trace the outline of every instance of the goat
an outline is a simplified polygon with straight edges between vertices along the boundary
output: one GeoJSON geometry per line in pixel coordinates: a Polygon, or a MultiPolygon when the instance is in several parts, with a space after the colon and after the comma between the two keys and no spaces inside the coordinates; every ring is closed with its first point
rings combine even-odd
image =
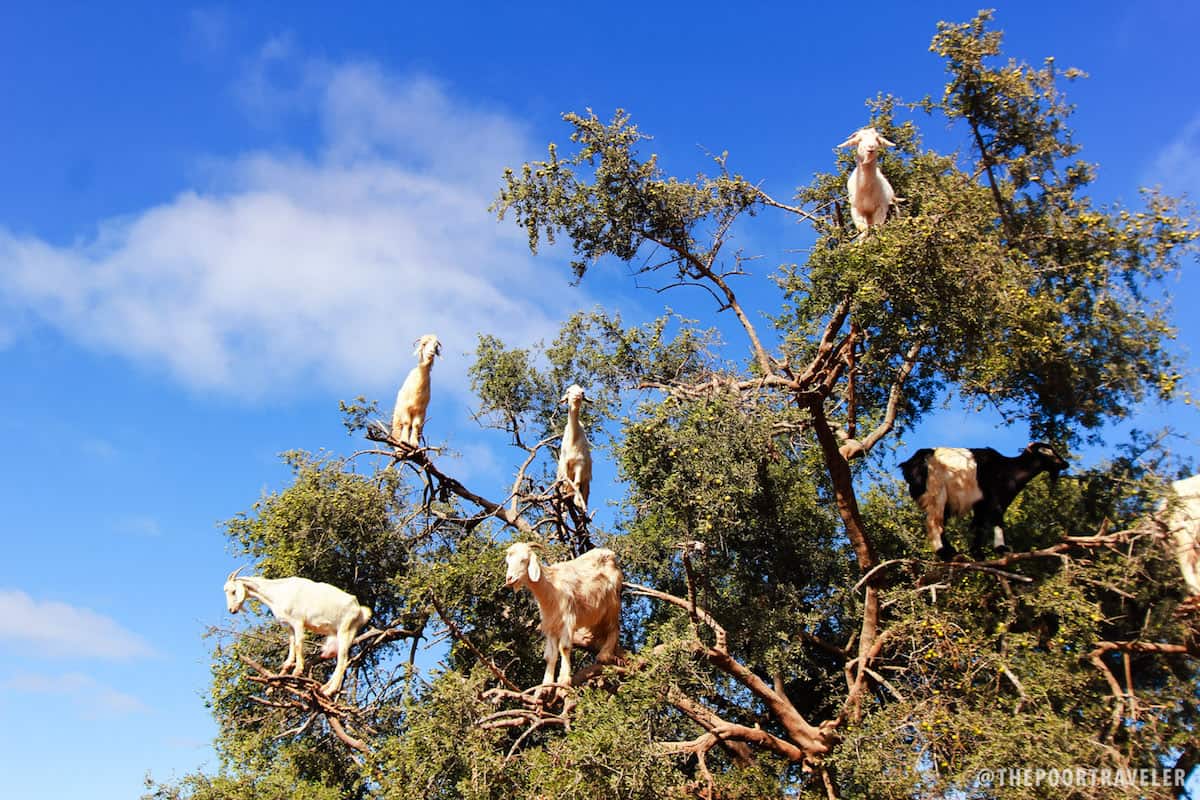
{"type": "Polygon", "coordinates": [[[509,545],[506,554],[507,571],[505,585],[517,592],[523,585],[529,589],[538,603],[541,619],[540,629],[546,636],[544,655],[546,664],[542,685],[555,684],[555,664],[561,656],[557,684],[568,685],[571,679],[570,655],[573,644],[594,649],[600,664],[613,663],[617,658],[623,576],[613,551],[603,548],[593,549],[570,561],[542,565],[536,552],[540,544],[520,542],[509,545]]]}
{"type": "Polygon", "coordinates": [[[1049,472],[1052,484],[1069,464],[1046,443],[1030,443],[1017,457],[1006,457],[991,448],[922,448],[899,466],[913,498],[925,512],[928,543],[940,560],[949,561],[957,552],[942,540],[945,517],[962,516],[972,509],[972,553],[980,553],[987,531],[992,530],[994,549],[998,555],[1008,552],[1003,530],[1003,515],[1018,493],[1039,473],[1049,472]]]}
{"type": "Polygon", "coordinates": [[[358,630],[372,618],[372,610],[360,605],[355,597],[331,585],[299,577],[272,579],[256,576],[238,577],[240,567],[229,575],[224,587],[229,612],[237,614],[249,596],[267,605],[276,618],[291,628],[288,656],[280,668],[281,674],[294,664],[293,675],[302,675],[304,665],[303,642],[305,629],[327,635],[321,654],[321,658],[338,657],[333,674],[320,690],[331,698],[340,688],[348,663],[349,650],[358,630]]]}
{"type": "Polygon", "coordinates": [[[1171,545],[1177,557],[1182,576],[1190,594],[1200,596],[1200,474],[1189,478],[1173,482],[1171,487],[1176,499],[1167,521],[1171,545]]]}
{"type": "Polygon", "coordinates": [[[577,508],[586,515],[592,474],[592,463],[589,444],[579,418],[580,411],[584,402],[589,402],[580,386],[572,384],[567,390],[560,402],[568,405],[568,420],[564,430],[557,468],[556,481],[566,484],[577,508]]]}
{"type": "Polygon", "coordinates": [[[883,224],[886,220],[889,208],[895,201],[894,190],[877,165],[878,154],[881,146],[895,147],[894,143],[883,137],[871,126],[857,131],[837,147],[856,146],[855,157],[856,164],[847,181],[847,191],[849,198],[852,219],[860,235],[864,235],[873,227],[883,224]]]}
{"type": "Polygon", "coordinates": [[[419,362],[408,374],[398,393],[393,415],[391,432],[392,438],[415,449],[419,446],[431,392],[430,374],[434,358],[441,354],[441,344],[434,334],[425,334],[416,341],[414,355],[418,356],[419,362]]]}

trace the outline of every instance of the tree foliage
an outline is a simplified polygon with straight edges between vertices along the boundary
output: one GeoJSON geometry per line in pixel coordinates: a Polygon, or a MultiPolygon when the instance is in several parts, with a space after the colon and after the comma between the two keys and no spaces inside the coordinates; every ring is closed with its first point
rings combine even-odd
{"type": "Polygon", "coordinates": [[[670,176],[628,115],[564,114],[571,144],[505,175],[493,210],[526,229],[531,249],[566,237],[578,281],[599,259],[620,259],[662,287],[701,286],[734,321],[727,346],[715,330],[672,315],[635,327],[602,310],[574,314],[551,343],[522,350],[481,332],[470,375],[481,422],[505,432],[519,449],[512,486],[469,488],[443,471],[429,451],[395,451],[363,398],[345,407],[348,427],[388,446],[342,460],[291,453],[295,482],[228,524],[233,544],[269,575],[300,574],[346,587],[374,608],[380,632],[361,635],[345,695],[327,703],[254,667],[279,662],[284,638],[267,625],[218,636],[212,705],[220,725],[221,772],[148,787],[152,797],[556,798],[961,797],[1172,797],[1171,787],[1007,786],[979,780],[980,770],[1014,768],[1189,769],[1197,762],[1199,631],[1155,513],[1164,482],[1184,468],[1163,439],[1137,434],[1107,462],[1028,485],[1006,516],[1018,552],[985,562],[936,563],[925,549],[921,514],[884,468],[903,447],[900,438],[952,396],[998,408],[1010,422],[1065,449],[1100,440],[1105,426],[1132,415],[1146,398],[1172,398],[1179,376],[1160,284],[1191,254],[1197,231],[1178,200],[1147,191],[1137,207],[1099,204],[1088,194],[1096,167],[1079,160],[1060,83],[1082,73],[1000,59],[1001,37],[985,11],[966,24],[939,24],[932,46],[949,73],[943,93],[908,103],[884,94],[868,102],[872,124],[896,144],[882,165],[903,201],[889,222],[857,242],[841,222],[847,154],[784,203],[714,158],[714,175],[670,176]],[[627,579],[620,666],[579,666],[573,688],[548,702],[521,691],[540,679],[538,612],[529,595],[501,591],[504,544],[511,538],[543,540],[553,561],[599,541],[618,552],[627,579]],[[578,382],[595,402],[585,422],[617,466],[624,494],[614,519],[565,519],[552,482],[563,389],[578,382]],[[747,256],[727,249],[732,232],[758,214],[792,215],[811,224],[815,241],[803,264],[782,264],[771,277],[776,307],[749,309],[736,290],[750,278],[747,256]],[[920,130],[945,125],[968,144],[960,153],[927,146],[920,130]],[[416,658],[422,636],[443,641],[436,666],[416,658]]]}

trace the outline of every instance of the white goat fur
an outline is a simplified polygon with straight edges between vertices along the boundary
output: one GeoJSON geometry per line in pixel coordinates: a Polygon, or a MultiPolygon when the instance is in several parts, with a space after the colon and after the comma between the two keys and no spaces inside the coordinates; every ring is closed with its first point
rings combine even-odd
{"type": "Polygon", "coordinates": [[[592,462],[588,440],[579,419],[582,404],[587,401],[584,390],[577,385],[571,385],[560,402],[568,405],[568,419],[563,435],[557,469],[556,480],[565,483],[569,494],[574,496],[575,505],[586,514],[592,474],[592,462]]]}
{"type": "Polygon", "coordinates": [[[238,569],[229,575],[224,587],[229,612],[238,613],[248,597],[264,603],[279,620],[291,628],[287,658],[280,668],[282,672],[293,666],[293,674],[302,675],[304,665],[303,642],[305,629],[327,636],[321,655],[326,659],[336,653],[337,662],[333,673],[321,690],[328,697],[339,691],[348,663],[349,649],[360,627],[366,624],[372,616],[371,609],[360,605],[354,596],[331,585],[299,577],[272,579],[255,576],[238,577],[238,569]]]}
{"type": "MultiPolygon", "coordinates": [[[[968,448],[938,448],[934,449],[934,467],[928,470],[926,492],[917,502],[926,514],[926,532],[931,549],[937,552],[944,550],[944,543],[942,537],[946,518],[966,515],[983,496],[978,484],[975,458],[968,448]]],[[[997,533],[997,542],[1003,544],[1002,534],[997,533]]]]}
{"type": "Polygon", "coordinates": [[[416,341],[414,355],[418,356],[419,362],[408,374],[397,395],[392,422],[392,438],[414,448],[419,446],[431,393],[431,383],[430,374],[434,358],[441,353],[441,344],[434,334],[425,334],[416,341]]]}
{"type": "Polygon", "coordinates": [[[1168,521],[1172,548],[1176,553],[1183,579],[1191,595],[1200,595],[1200,474],[1192,477],[1174,482],[1171,486],[1175,496],[1175,502],[1168,521]]]}
{"type": "Polygon", "coordinates": [[[534,544],[521,542],[510,545],[506,554],[507,571],[505,585],[518,591],[523,585],[530,590],[538,604],[542,619],[540,628],[546,637],[544,654],[546,666],[542,683],[568,685],[571,679],[570,655],[573,643],[596,650],[598,664],[612,663],[616,659],[620,619],[620,600],[623,576],[613,551],[603,548],[593,549],[572,560],[550,565],[541,564],[534,544]],[[555,682],[555,665],[560,657],[561,662],[555,682]]]}
{"type": "Polygon", "coordinates": [[[857,131],[838,147],[856,146],[855,156],[856,164],[847,181],[847,191],[849,198],[852,218],[856,228],[861,234],[876,226],[881,225],[886,221],[888,210],[895,200],[894,190],[877,165],[878,154],[881,146],[896,146],[892,142],[882,136],[871,126],[857,131]]]}

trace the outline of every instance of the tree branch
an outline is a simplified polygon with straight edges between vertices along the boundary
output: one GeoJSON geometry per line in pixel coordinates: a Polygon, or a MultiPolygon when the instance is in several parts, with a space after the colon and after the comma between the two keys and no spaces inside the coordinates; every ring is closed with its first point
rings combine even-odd
{"type": "MultiPolygon", "coordinates": [[[[803,717],[787,697],[778,693],[760,677],[732,656],[728,650],[725,630],[705,609],[682,598],[635,584],[626,584],[633,594],[654,597],[684,609],[711,628],[717,637],[712,647],[696,640],[694,647],[711,664],[727,674],[753,693],[767,708],[801,750],[811,758],[818,758],[828,751],[837,738],[831,725],[814,726],[803,717]]],[[[746,740],[766,744],[758,736],[746,740]]]]}
{"type": "Polygon", "coordinates": [[[889,396],[883,420],[862,442],[854,440],[854,430],[850,431],[851,440],[841,446],[840,451],[845,459],[849,460],[867,455],[878,442],[893,430],[903,396],[903,387],[915,366],[922,347],[922,343],[914,343],[907,352],[903,363],[889,390],[889,396]]]}
{"type": "Polygon", "coordinates": [[[417,467],[424,473],[437,481],[439,491],[447,491],[483,509],[488,515],[496,517],[506,524],[531,535],[535,533],[533,527],[517,513],[500,504],[487,499],[471,491],[458,480],[447,475],[437,468],[425,452],[408,448],[407,452],[401,451],[402,444],[391,438],[390,434],[370,425],[365,433],[368,439],[389,444],[398,449],[393,458],[411,463],[417,467]]]}
{"type": "Polygon", "coordinates": [[[681,244],[671,241],[665,241],[643,233],[646,239],[675,252],[696,274],[714,284],[725,299],[725,306],[733,311],[750,340],[753,353],[763,376],[773,375],[773,365],[759,337],[753,324],[741,306],[734,292],[722,276],[712,269],[711,258],[715,257],[719,244],[712,251],[709,262],[704,261],[681,244]]]}
{"type": "Polygon", "coordinates": [[[520,688],[508,678],[504,672],[491,659],[481,652],[444,612],[436,598],[431,595],[430,601],[439,617],[455,639],[463,643],[478,660],[482,663],[511,691],[520,692],[520,688]]]}

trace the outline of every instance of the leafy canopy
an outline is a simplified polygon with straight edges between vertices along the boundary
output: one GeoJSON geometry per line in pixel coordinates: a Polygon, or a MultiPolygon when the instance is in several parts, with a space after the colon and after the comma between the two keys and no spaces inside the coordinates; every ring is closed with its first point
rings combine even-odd
{"type": "MultiPolygon", "coordinates": [[[[1172,797],[1171,786],[1010,786],[979,781],[981,768],[1191,769],[1197,762],[1199,632],[1155,512],[1165,480],[1182,474],[1171,436],[1136,433],[1106,462],[1029,484],[1006,513],[1006,527],[1019,552],[980,563],[937,564],[925,547],[921,513],[885,467],[904,449],[899,437],[953,396],[991,406],[1065,452],[1133,414],[1145,398],[1172,398],[1180,378],[1161,282],[1194,253],[1195,223],[1178,200],[1148,191],[1134,207],[1100,203],[1089,194],[1096,167],[1080,160],[1060,82],[1083,77],[1078,70],[1004,60],[989,11],[964,24],[939,23],[931,48],[947,65],[944,91],[909,103],[885,94],[869,101],[870,123],[896,144],[881,165],[902,200],[887,223],[861,238],[844,227],[847,152],[785,203],[715,159],[713,175],[670,176],[629,115],[564,114],[570,144],[505,175],[493,210],[526,229],[531,249],[566,237],[577,281],[600,259],[622,260],[663,288],[701,286],[732,319],[725,346],[713,328],[670,315],[632,328],[603,309],[572,315],[551,344],[519,349],[481,331],[470,375],[481,420],[517,445],[512,486],[470,488],[440,470],[435,452],[375,450],[343,460],[291,453],[295,482],[228,523],[233,546],[269,574],[300,573],[349,588],[374,607],[381,631],[360,643],[344,697],[323,705],[247,665],[279,663],[285,639],[267,622],[217,637],[212,705],[220,726],[221,771],[148,787],[152,797],[472,798],[1049,797],[1172,797]],[[541,676],[539,613],[528,593],[502,591],[503,547],[512,537],[544,541],[549,562],[568,557],[592,541],[615,549],[626,572],[621,665],[596,666],[577,654],[576,686],[545,702],[521,693],[541,676]],[[562,428],[561,392],[578,382],[595,402],[585,418],[597,455],[617,463],[622,493],[616,513],[568,521],[554,497],[554,448],[562,428]],[[745,254],[727,252],[730,238],[756,215],[780,214],[810,223],[814,241],[804,262],[753,277],[745,254]],[[947,127],[967,145],[958,153],[927,146],[921,130],[947,127]],[[737,290],[757,277],[755,299],[774,293],[774,306],[751,309],[737,290]],[[421,637],[435,641],[436,663],[421,662],[421,637]]],[[[372,402],[345,404],[348,428],[380,442],[372,402]]]]}

